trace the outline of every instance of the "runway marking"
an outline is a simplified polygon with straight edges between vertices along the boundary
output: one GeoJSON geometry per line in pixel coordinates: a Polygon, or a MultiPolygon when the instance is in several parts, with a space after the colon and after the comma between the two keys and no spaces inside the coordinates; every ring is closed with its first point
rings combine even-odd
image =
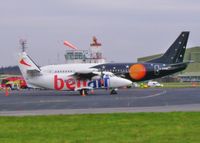
{"type": "MultiPolygon", "coordinates": [[[[124,96],[118,96],[116,95],[114,99],[116,100],[131,99],[145,99],[154,97],[166,94],[168,92],[165,90],[163,91],[155,94],[149,95],[148,95],[140,97],[124,96]]],[[[30,101],[20,102],[21,105],[22,104],[31,104],[46,103],[64,103],[72,101],[68,99],[67,100],[65,99],[66,100],[61,99],[63,100],[55,100],[51,99],[53,100],[46,100],[30,101]]],[[[1,105],[4,104],[8,105],[12,105],[19,104],[19,103],[1,103],[1,105]]],[[[89,100],[94,100],[94,98],[87,98],[86,100],[88,101],[89,100]]]]}
{"type": "Polygon", "coordinates": [[[116,99],[143,99],[150,98],[162,95],[166,94],[168,92],[165,90],[163,91],[155,94],[149,95],[148,95],[140,97],[134,97],[126,96],[127,97],[123,96],[125,97],[119,96],[121,97],[116,97],[116,99]]]}
{"type": "Polygon", "coordinates": [[[40,100],[39,103],[58,103],[69,102],[69,100],[40,100]]]}
{"type": "MultiPolygon", "coordinates": [[[[41,103],[60,103],[69,102],[69,100],[41,100],[37,101],[32,101],[20,102],[21,105],[22,104],[28,104],[41,103]]],[[[7,104],[5,105],[9,104],[10,105],[19,104],[19,103],[1,103],[1,106],[3,104],[7,104]]]]}
{"type": "MultiPolygon", "coordinates": [[[[151,97],[156,97],[157,96],[163,95],[166,94],[168,92],[165,90],[159,93],[156,93],[156,94],[152,94],[153,95],[145,96],[145,97],[138,97],[138,98],[144,99],[144,98],[151,98],[151,97]]],[[[137,98],[137,97],[136,98],[137,98]]]]}
{"type": "Polygon", "coordinates": [[[131,107],[113,108],[98,108],[80,109],[54,109],[40,110],[22,111],[0,111],[0,116],[26,116],[45,115],[61,115],[86,114],[90,114],[115,113],[128,113],[147,112],[185,112],[189,112],[200,111],[200,104],[186,104],[184,105],[180,105],[162,106],[144,107],[131,107]]]}

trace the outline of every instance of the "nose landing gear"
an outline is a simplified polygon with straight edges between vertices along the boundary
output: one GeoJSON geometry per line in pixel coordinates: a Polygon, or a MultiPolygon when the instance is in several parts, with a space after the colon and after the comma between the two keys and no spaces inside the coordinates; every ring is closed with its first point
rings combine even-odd
{"type": "Polygon", "coordinates": [[[114,95],[118,93],[117,92],[118,88],[117,90],[116,88],[111,90],[110,95],[114,95]]]}

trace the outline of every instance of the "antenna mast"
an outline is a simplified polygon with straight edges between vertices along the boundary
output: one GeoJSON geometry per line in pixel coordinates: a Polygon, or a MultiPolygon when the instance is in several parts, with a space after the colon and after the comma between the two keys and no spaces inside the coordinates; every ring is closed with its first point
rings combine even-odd
{"type": "Polygon", "coordinates": [[[20,42],[22,52],[26,52],[24,51],[28,48],[26,47],[27,41],[24,39],[20,39],[19,43],[20,42]]]}

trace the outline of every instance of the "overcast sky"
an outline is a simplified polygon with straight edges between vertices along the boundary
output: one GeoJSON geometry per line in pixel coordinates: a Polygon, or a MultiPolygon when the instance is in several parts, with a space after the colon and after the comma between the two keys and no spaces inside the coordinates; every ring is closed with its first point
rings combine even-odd
{"type": "Polygon", "coordinates": [[[103,45],[102,48],[104,55],[108,61],[123,62],[135,62],[138,57],[165,52],[166,50],[183,30],[191,31],[189,40],[188,47],[196,46],[200,45],[200,0],[114,0],[51,0],[0,0],[0,54],[0,66],[17,65],[16,55],[20,50],[19,39],[26,39],[28,48],[27,51],[29,55],[33,58],[38,65],[45,65],[51,63],[64,63],[64,53],[66,48],[63,44],[63,40],[68,40],[80,49],[88,49],[92,38],[94,34],[103,45]]]}

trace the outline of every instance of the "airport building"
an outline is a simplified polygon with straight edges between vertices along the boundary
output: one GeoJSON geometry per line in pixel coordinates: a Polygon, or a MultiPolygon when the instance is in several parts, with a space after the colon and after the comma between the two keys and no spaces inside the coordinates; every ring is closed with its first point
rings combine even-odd
{"type": "Polygon", "coordinates": [[[66,50],[64,57],[65,56],[66,63],[95,63],[103,63],[105,62],[105,58],[104,60],[101,50],[101,43],[99,43],[97,42],[97,38],[95,37],[93,37],[93,41],[90,45],[90,46],[89,50],[80,50],[72,48],[70,49],[72,50],[66,50]]]}
{"type": "MultiPolygon", "coordinates": [[[[184,62],[189,62],[187,61],[193,62],[188,65],[188,67],[183,71],[178,73],[171,76],[165,77],[159,80],[166,81],[174,81],[191,82],[200,82],[200,47],[192,47],[194,48],[190,48],[186,49],[186,50],[184,58],[184,62]]],[[[156,58],[162,55],[163,54],[158,54],[154,55],[138,58],[138,62],[144,62],[149,60],[152,59],[156,58]]]]}

